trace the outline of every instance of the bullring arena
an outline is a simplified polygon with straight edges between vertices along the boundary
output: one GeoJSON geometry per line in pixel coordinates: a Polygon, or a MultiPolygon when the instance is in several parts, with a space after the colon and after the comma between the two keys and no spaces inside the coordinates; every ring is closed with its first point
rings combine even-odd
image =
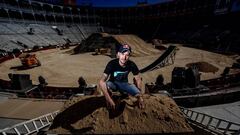
{"type": "MultiPolygon", "coordinates": [[[[21,66],[21,62],[19,58],[7,61],[1,64],[0,70],[5,72],[1,72],[1,78],[9,81],[8,73],[30,74],[34,84],[38,84],[38,76],[43,76],[47,81],[49,86],[72,87],[77,87],[78,83],[77,81],[80,76],[84,77],[89,84],[98,84],[98,82],[108,61],[112,60],[109,56],[101,55],[92,55],[95,53],[93,52],[71,55],[71,51],[74,47],[69,48],[71,49],[65,50],[60,50],[60,48],[52,49],[41,51],[35,53],[42,64],[40,67],[36,67],[31,69],[23,70],[14,69],[14,67],[21,66]]],[[[196,49],[184,47],[180,44],[175,44],[178,48],[174,64],[165,67],[160,69],[145,73],[141,75],[143,79],[144,83],[148,83],[155,82],[157,76],[162,73],[165,79],[165,84],[171,82],[171,74],[174,67],[186,67],[187,64],[199,62],[204,62],[210,64],[217,69],[213,70],[209,69],[204,69],[200,79],[210,79],[219,77],[223,71],[225,67],[230,67],[233,63],[235,61],[234,56],[227,56],[196,49]],[[194,56],[194,59],[191,57],[194,56]]],[[[144,41],[139,42],[144,44],[144,45],[134,43],[134,38],[129,40],[124,41],[131,45],[133,49],[133,53],[138,52],[140,56],[131,57],[132,60],[136,62],[140,69],[141,69],[147,66],[157,59],[165,50],[161,50],[155,49],[153,45],[145,43],[144,41]],[[137,46],[145,46],[145,48],[141,48],[137,46]]],[[[212,68],[209,66],[204,66],[207,68],[212,68]]],[[[127,34],[125,38],[128,38],[127,34]]],[[[167,49],[168,45],[165,45],[167,49]]],[[[136,39],[140,40],[139,38],[136,39]]]]}
{"type": "MultiPolygon", "coordinates": [[[[209,1],[175,0],[160,2],[152,4],[147,1],[142,2],[138,1],[134,6],[124,7],[96,7],[90,2],[77,5],[75,0],[61,1],[25,0],[2,0],[0,4],[0,106],[0,134],[122,134],[201,134],[240,134],[240,128],[240,52],[240,45],[239,19],[240,12],[239,0],[217,0],[209,1]],[[128,94],[113,92],[112,99],[116,105],[114,110],[108,107],[99,85],[99,81],[108,62],[117,57],[118,49],[125,44],[131,45],[132,50],[130,59],[135,62],[139,69],[142,81],[143,99],[144,108],[139,107],[137,98],[128,94]]],[[[134,83],[131,72],[128,79],[130,83],[134,83]]]]}

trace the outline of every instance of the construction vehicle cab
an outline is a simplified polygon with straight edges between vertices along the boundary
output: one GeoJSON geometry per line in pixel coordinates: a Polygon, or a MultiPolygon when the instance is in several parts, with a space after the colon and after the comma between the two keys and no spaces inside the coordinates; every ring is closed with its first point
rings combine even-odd
{"type": "Polygon", "coordinates": [[[101,55],[106,54],[111,51],[110,50],[109,48],[98,48],[96,49],[95,50],[95,55],[101,55]]]}
{"type": "Polygon", "coordinates": [[[39,60],[37,59],[35,54],[25,53],[27,54],[22,54],[19,56],[19,60],[20,59],[23,66],[26,67],[30,67],[41,66],[41,64],[39,60]]]}

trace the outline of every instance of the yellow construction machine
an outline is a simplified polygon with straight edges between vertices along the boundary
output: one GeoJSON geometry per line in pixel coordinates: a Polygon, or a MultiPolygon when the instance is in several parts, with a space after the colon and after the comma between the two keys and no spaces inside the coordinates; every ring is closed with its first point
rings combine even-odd
{"type": "Polygon", "coordinates": [[[25,53],[23,55],[22,53],[19,57],[19,59],[20,59],[23,66],[26,67],[30,67],[41,66],[41,64],[39,60],[37,59],[35,54],[25,53]]]}

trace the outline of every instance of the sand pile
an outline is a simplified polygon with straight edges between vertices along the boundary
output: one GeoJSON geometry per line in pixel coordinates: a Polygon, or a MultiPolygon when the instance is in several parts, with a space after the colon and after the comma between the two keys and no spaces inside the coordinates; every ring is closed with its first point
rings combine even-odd
{"type": "Polygon", "coordinates": [[[188,67],[196,66],[200,72],[204,72],[207,73],[211,72],[214,73],[218,71],[219,69],[215,66],[207,62],[201,61],[199,62],[193,63],[189,63],[185,65],[188,67]]]}
{"type": "Polygon", "coordinates": [[[136,99],[132,97],[121,99],[118,97],[113,100],[118,101],[118,106],[115,111],[107,109],[105,100],[103,96],[87,96],[74,98],[69,101],[65,103],[64,107],[61,113],[56,116],[51,127],[50,128],[49,133],[64,134],[80,134],[84,133],[103,134],[115,134],[132,133],[130,134],[139,133],[181,133],[192,132],[192,128],[189,126],[178,107],[172,99],[162,95],[154,96],[144,95],[145,109],[139,109],[136,104],[136,99]]]}

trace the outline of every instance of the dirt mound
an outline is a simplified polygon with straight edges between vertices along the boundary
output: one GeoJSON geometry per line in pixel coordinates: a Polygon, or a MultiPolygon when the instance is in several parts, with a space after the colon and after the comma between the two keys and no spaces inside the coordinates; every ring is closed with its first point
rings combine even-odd
{"type": "Polygon", "coordinates": [[[132,48],[134,57],[135,56],[146,56],[150,55],[157,54],[160,52],[152,46],[153,45],[148,44],[143,40],[137,36],[135,35],[127,34],[129,35],[112,35],[119,43],[124,44],[129,44],[132,48]]]}
{"type": "Polygon", "coordinates": [[[66,103],[63,109],[63,111],[56,116],[51,127],[50,128],[49,133],[64,134],[80,134],[84,133],[103,134],[108,134],[141,133],[181,133],[192,132],[192,128],[188,125],[180,110],[173,100],[165,96],[161,95],[157,96],[152,96],[146,95],[143,97],[145,100],[145,109],[139,109],[136,104],[136,99],[132,97],[125,99],[116,98],[113,100],[118,101],[118,106],[115,111],[107,109],[105,99],[103,96],[95,96],[81,97],[75,98],[66,103]]]}
{"type": "Polygon", "coordinates": [[[209,72],[213,72],[214,73],[218,71],[219,69],[213,65],[207,62],[198,62],[194,63],[190,63],[186,65],[187,67],[196,66],[199,70],[200,72],[204,72],[208,73],[209,72]]]}
{"type": "Polygon", "coordinates": [[[102,54],[109,55],[112,57],[116,57],[116,53],[119,47],[124,44],[129,44],[132,48],[132,56],[138,57],[143,56],[147,56],[155,54],[158,54],[160,51],[156,49],[151,45],[146,43],[145,41],[138,37],[139,36],[128,34],[130,35],[113,35],[106,33],[95,33],[91,35],[84,41],[78,46],[77,46],[71,51],[75,54],[83,53],[88,52],[95,52],[96,49],[100,49],[103,48],[111,50],[108,52],[109,54],[104,53],[102,54]]]}

